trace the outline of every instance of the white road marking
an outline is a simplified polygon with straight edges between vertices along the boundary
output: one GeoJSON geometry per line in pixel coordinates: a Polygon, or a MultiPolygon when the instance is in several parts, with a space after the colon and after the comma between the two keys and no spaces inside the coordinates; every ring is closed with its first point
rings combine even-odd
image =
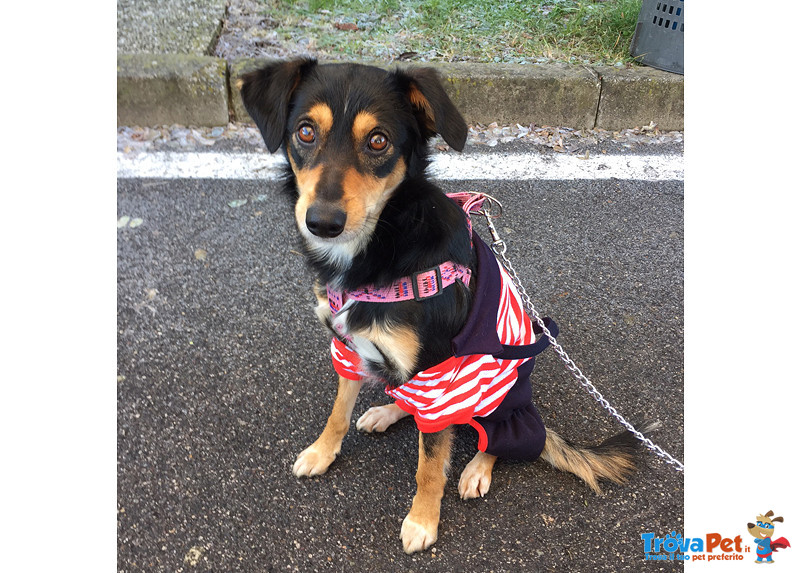
{"type": "MultiPolygon", "coordinates": [[[[434,179],[445,180],[542,180],[619,179],[649,181],[684,180],[683,155],[591,155],[587,157],[567,154],[499,153],[435,154],[429,171],[434,179]]],[[[117,152],[117,178],[176,178],[245,179],[276,180],[284,170],[285,160],[282,155],[262,153],[176,152],[161,152],[129,153],[117,152]]]]}

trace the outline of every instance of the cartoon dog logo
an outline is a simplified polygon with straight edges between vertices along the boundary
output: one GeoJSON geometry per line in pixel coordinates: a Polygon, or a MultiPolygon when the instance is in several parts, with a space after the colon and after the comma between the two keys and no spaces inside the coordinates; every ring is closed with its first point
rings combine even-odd
{"type": "Polygon", "coordinates": [[[789,541],[783,537],[773,540],[772,536],[774,532],[774,523],[784,521],[783,517],[772,517],[774,512],[770,510],[765,515],[757,515],[757,524],[747,523],[748,532],[754,539],[757,546],[756,552],[757,556],[756,563],[774,563],[772,556],[772,552],[790,547],[789,541]]]}

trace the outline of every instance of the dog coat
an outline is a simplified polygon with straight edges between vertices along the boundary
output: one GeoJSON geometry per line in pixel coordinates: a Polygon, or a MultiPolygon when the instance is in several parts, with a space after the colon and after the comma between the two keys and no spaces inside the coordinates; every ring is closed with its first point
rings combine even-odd
{"type": "MultiPolygon", "coordinates": [[[[533,460],[539,457],[545,443],[545,429],[540,416],[531,402],[532,391],[530,381],[535,358],[497,357],[509,354],[509,347],[534,345],[536,355],[549,345],[546,337],[534,344],[536,330],[525,312],[521,299],[508,274],[499,264],[493,253],[477,234],[473,233],[473,244],[477,259],[477,290],[465,325],[452,341],[453,356],[434,366],[418,373],[409,381],[398,387],[386,386],[385,391],[401,409],[413,416],[419,430],[426,433],[440,431],[452,424],[467,424],[478,430],[478,450],[503,458],[533,460]]],[[[338,338],[332,338],[331,351],[334,368],[341,377],[354,380],[371,377],[361,370],[359,355],[338,338]]],[[[556,336],[558,328],[551,322],[548,329],[556,336]]]]}

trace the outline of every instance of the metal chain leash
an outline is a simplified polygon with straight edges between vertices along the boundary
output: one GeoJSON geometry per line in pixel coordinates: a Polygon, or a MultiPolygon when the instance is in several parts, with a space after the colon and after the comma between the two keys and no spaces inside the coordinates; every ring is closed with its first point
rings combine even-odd
{"type": "Polygon", "coordinates": [[[684,465],[656,444],[625,419],[603,396],[568,355],[545,325],[544,321],[533,305],[532,301],[510,261],[506,255],[506,244],[500,237],[492,220],[502,215],[502,204],[496,199],[488,195],[482,194],[490,204],[496,205],[500,210],[500,214],[495,215],[491,213],[491,207],[487,210],[485,201],[481,210],[475,212],[485,216],[493,242],[490,246],[506,270],[518,291],[529,316],[536,321],[549,341],[553,349],[559,356],[566,368],[593,398],[613,417],[647,447],[659,457],[678,471],[684,472],[684,465]]]}

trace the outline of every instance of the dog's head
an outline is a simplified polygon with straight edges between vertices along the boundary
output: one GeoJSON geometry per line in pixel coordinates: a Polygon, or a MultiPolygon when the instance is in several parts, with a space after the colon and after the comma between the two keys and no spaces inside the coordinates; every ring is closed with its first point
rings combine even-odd
{"type": "Polygon", "coordinates": [[[757,524],[749,523],[747,525],[748,533],[756,539],[760,539],[772,537],[774,530],[774,522],[783,522],[783,517],[773,517],[775,513],[771,510],[766,513],[767,514],[757,516],[757,524]]]}
{"type": "Polygon", "coordinates": [[[468,133],[466,123],[446,94],[434,69],[421,68],[389,72],[375,67],[353,64],[318,65],[314,60],[300,59],[274,63],[241,77],[239,84],[244,105],[260,130],[270,153],[284,146],[295,182],[298,198],[295,211],[297,225],[312,250],[324,252],[329,258],[349,259],[366,244],[385,204],[398,185],[407,177],[421,174],[426,165],[427,140],[438,132],[453,149],[462,150],[468,133]]]}

